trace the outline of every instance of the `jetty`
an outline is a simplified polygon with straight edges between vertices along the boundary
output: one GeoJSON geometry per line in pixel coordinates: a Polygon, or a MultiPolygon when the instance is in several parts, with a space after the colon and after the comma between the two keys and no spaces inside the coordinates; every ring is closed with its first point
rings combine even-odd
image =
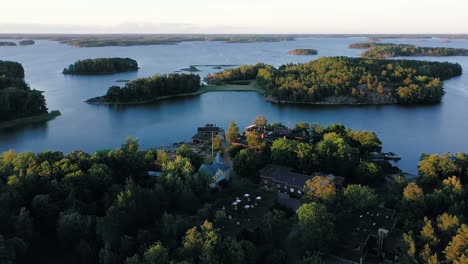
{"type": "Polygon", "coordinates": [[[400,160],[401,158],[401,156],[397,153],[391,152],[383,153],[385,152],[376,153],[378,152],[374,152],[370,154],[372,160],[400,160]]]}

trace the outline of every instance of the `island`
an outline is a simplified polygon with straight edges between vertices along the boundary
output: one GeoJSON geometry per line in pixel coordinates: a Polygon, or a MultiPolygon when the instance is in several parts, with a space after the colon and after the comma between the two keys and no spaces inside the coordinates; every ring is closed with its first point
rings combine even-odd
{"type": "Polygon", "coordinates": [[[398,57],[421,56],[433,56],[437,57],[448,56],[468,56],[468,49],[458,48],[436,47],[420,47],[412,45],[400,44],[383,43],[367,42],[359,43],[351,44],[347,47],[357,49],[369,49],[361,54],[362,57],[371,58],[383,58],[398,57]]]}
{"type": "Polygon", "coordinates": [[[293,55],[317,55],[318,53],[319,52],[315,49],[296,49],[289,51],[288,54],[293,55]]]}
{"type": "Polygon", "coordinates": [[[248,43],[267,42],[290,41],[296,39],[292,36],[288,35],[191,35],[193,34],[187,35],[142,35],[134,34],[132,35],[109,35],[87,36],[85,35],[59,38],[53,40],[59,40],[61,43],[78,47],[94,47],[117,46],[153,45],[174,45],[182,42],[195,41],[206,41],[211,42],[216,41],[230,43],[248,43]]]}
{"type": "Polygon", "coordinates": [[[462,74],[462,69],[460,65],[455,63],[421,61],[409,60],[394,60],[372,59],[341,57],[325,57],[308,63],[283,65],[276,69],[272,66],[263,64],[251,65],[243,65],[237,68],[229,69],[207,76],[207,82],[213,84],[255,79],[258,86],[263,89],[267,100],[276,103],[337,104],[388,104],[433,103],[440,102],[445,93],[442,81],[462,74]]]}
{"type": "Polygon", "coordinates": [[[14,42],[0,41],[0,46],[16,46],[18,45],[14,42]]]}
{"type": "Polygon", "coordinates": [[[179,70],[181,71],[192,72],[197,72],[202,71],[195,66],[196,65],[192,65],[187,68],[183,68],[179,70]]]}
{"type": "Polygon", "coordinates": [[[73,64],[63,70],[63,74],[82,75],[95,75],[112,74],[126,72],[136,71],[139,69],[137,61],[129,58],[101,58],[91,59],[79,60],[73,64]]]}
{"type": "Polygon", "coordinates": [[[33,40],[22,40],[17,43],[21,46],[23,46],[34,45],[35,43],[35,41],[33,40]]]}
{"type": "Polygon", "coordinates": [[[45,99],[42,92],[37,90],[31,89],[28,84],[24,81],[24,68],[20,63],[8,61],[0,61],[0,128],[12,127],[19,125],[46,121],[54,118],[61,113],[57,111],[48,112],[45,99]]]}

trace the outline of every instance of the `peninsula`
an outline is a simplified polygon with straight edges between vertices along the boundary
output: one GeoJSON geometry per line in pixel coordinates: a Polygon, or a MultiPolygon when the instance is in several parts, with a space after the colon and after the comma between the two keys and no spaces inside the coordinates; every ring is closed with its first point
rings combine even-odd
{"type": "Polygon", "coordinates": [[[318,53],[319,52],[315,49],[296,49],[289,51],[288,54],[293,55],[317,55],[318,53]]]}
{"type": "Polygon", "coordinates": [[[95,59],[90,59],[80,60],[71,65],[63,70],[63,74],[86,75],[94,75],[111,74],[125,72],[136,71],[139,69],[138,64],[135,60],[128,58],[97,58],[95,59]]]}
{"type": "Polygon", "coordinates": [[[136,104],[145,104],[154,103],[163,100],[178,97],[194,96],[214,91],[221,92],[226,91],[249,92],[256,92],[260,94],[264,93],[263,89],[257,85],[255,79],[235,81],[216,84],[201,85],[201,80],[199,75],[191,74],[186,74],[174,73],[167,75],[156,75],[146,78],[142,78],[127,82],[123,87],[117,86],[110,87],[105,95],[88,99],[84,102],[91,104],[106,104],[119,105],[127,104],[131,105],[136,104]]]}
{"type": "Polygon", "coordinates": [[[267,100],[276,103],[334,104],[389,104],[432,103],[439,102],[445,94],[442,81],[463,74],[460,64],[436,62],[405,60],[391,60],[338,57],[325,57],[308,63],[282,65],[277,69],[270,65],[261,64],[253,65],[243,65],[237,68],[224,70],[207,77],[208,83],[216,84],[235,81],[256,79],[257,83],[264,91],[267,100]]]}
{"type": "Polygon", "coordinates": [[[254,65],[242,65],[236,68],[230,68],[214,74],[209,74],[205,79],[207,86],[201,86],[200,76],[193,74],[182,74],[156,75],[152,77],[136,79],[127,83],[123,87],[113,86],[109,88],[106,95],[89,99],[85,102],[93,104],[138,104],[153,103],[157,101],[173,97],[192,96],[211,91],[254,91],[264,95],[266,100],[275,103],[316,104],[401,104],[434,103],[440,102],[445,93],[442,81],[462,74],[461,65],[452,63],[405,60],[392,60],[337,57],[325,57],[308,63],[283,65],[276,69],[272,66],[261,63],[254,65]]]}
{"type": "Polygon", "coordinates": [[[383,43],[367,42],[362,43],[355,43],[348,46],[349,48],[358,49],[368,49],[361,54],[362,57],[371,58],[380,58],[422,56],[433,56],[437,57],[448,56],[468,56],[468,49],[458,48],[434,47],[420,47],[412,45],[400,44],[383,43]]]}
{"type": "Polygon", "coordinates": [[[20,63],[8,61],[0,61],[0,103],[0,128],[10,127],[19,125],[46,121],[54,118],[61,114],[57,111],[53,111],[49,114],[47,109],[45,99],[41,91],[30,89],[29,85],[24,80],[24,69],[20,63]]]}
{"type": "Polygon", "coordinates": [[[93,104],[137,104],[148,103],[163,99],[177,96],[192,95],[198,93],[201,87],[201,81],[200,76],[193,74],[177,74],[173,74],[161,75],[157,74],[151,77],[141,78],[127,82],[123,87],[117,86],[113,86],[108,89],[106,95],[89,99],[85,102],[93,104]]]}

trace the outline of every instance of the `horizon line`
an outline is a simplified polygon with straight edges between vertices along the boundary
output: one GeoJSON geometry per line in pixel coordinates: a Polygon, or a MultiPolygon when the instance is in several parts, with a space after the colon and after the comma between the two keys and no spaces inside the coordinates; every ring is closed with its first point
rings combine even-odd
{"type": "Polygon", "coordinates": [[[27,35],[25,34],[34,35],[283,35],[312,36],[320,35],[323,36],[331,36],[335,35],[348,36],[361,36],[384,35],[405,35],[409,36],[416,35],[426,36],[449,35],[468,35],[468,31],[467,33],[192,33],[188,32],[184,33],[161,33],[129,32],[107,33],[84,33],[46,32],[36,33],[38,32],[13,32],[15,33],[0,32],[0,35],[27,35]]]}

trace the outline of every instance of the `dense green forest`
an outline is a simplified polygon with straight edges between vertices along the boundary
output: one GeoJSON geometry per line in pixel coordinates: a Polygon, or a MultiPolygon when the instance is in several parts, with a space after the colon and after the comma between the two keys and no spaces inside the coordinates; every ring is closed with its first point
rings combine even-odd
{"type": "Polygon", "coordinates": [[[226,69],[220,72],[212,74],[208,74],[206,78],[207,82],[215,84],[217,83],[224,82],[230,83],[229,82],[241,80],[253,80],[257,78],[258,72],[259,70],[270,66],[262,63],[259,63],[255,65],[242,65],[238,67],[226,69]]]}
{"type": "Polygon", "coordinates": [[[314,55],[318,54],[318,51],[315,49],[296,49],[289,51],[288,54],[295,55],[314,55]]]}
{"type": "Polygon", "coordinates": [[[85,75],[100,74],[110,74],[123,72],[136,71],[139,69],[138,64],[135,60],[128,58],[98,58],[92,59],[79,60],[73,64],[63,70],[63,74],[81,74],[85,75]]]}
{"type": "Polygon", "coordinates": [[[93,98],[87,101],[91,102],[104,100],[106,102],[141,102],[159,98],[165,96],[170,96],[198,92],[201,86],[201,81],[199,76],[194,74],[173,74],[161,75],[157,74],[147,78],[140,78],[127,82],[124,87],[114,86],[110,87],[104,97],[93,98]]]}
{"type": "Polygon", "coordinates": [[[8,61],[0,61],[0,122],[7,121],[19,118],[43,114],[47,113],[47,109],[45,99],[41,91],[31,89],[24,80],[24,69],[20,63],[8,61]]]}
{"type": "MultiPolygon", "coordinates": [[[[322,179],[318,179],[306,182],[305,191],[301,206],[297,212],[300,227],[302,208],[323,205],[321,212],[329,217],[322,221],[323,227],[311,226],[296,238],[300,243],[297,247],[309,245],[308,251],[318,250],[310,245],[318,245],[322,253],[332,252],[339,255],[340,249],[349,237],[340,232],[347,226],[346,220],[348,215],[354,212],[365,212],[380,204],[398,212],[398,223],[386,247],[399,258],[398,263],[453,263],[459,264],[468,262],[468,153],[433,155],[422,154],[418,168],[419,177],[413,182],[407,182],[402,174],[390,181],[384,177],[384,172],[389,171],[388,164],[377,162],[367,159],[367,153],[381,150],[381,142],[375,133],[367,131],[353,131],[339,124],[323,127],[317,124],[297,123],[292,132],[304,132],[311,137],[300,140],[280,138],[272,142],[268,142],[255,133],[247,134],[248,148],[232,146],[227,149],[235,157],[233,161],[235,171],[244,177],[248,177],[255,182],[259,181],[256,171],[271,162],[291,167],[298,172],[310,173],[316,171],[320,171],[346,177],[347,186],[339,189],[322,179]],[[327,236],[319,236],[322,232],[326,232],[327,236]]],[[[232,121],[225,138],[235,138],[241,135],[235,123],[232,121]]],[[[277,123],[267,124],[265,118],[257,118],[253,123],[261,123],[267,130],[283,124],[277,123]]]]}
{"type": "MultiPolygon", "coordinates": [[[[242,150],[236,147],[230,147],[235,151],[229,153],[233,156],[234,169],[238,171],[240,175],[249,176],[252,181],[258,182],[257,171],[263,166],[271,162],[275,164],[296,168],[296,170],[302,173],[311,174],[319,171],[349,177],[353,182],[365,184],[373,183],[382,179],[382,174],[370,176],[367,179],[362,171],[356,171],[360,163],[360,160],[366,160],[371,152],[379,152],[382,148],[382,143],[375,133],[368,131],[355,131],[339,124],[331,125],[327,127],[323,127],[318,124],[310,125],[302,122],[295,125],[291,132],[294,134],[306,134],[303,140],[280,138],[276,139],[272,142],[263,138],[259,133],[253,132],[248,134],[246,141],[249,148],[242,150]],[[250,159],[246,157],[253,157],[250,159]]],[[[280,123],[265,124],[265,130],[270,131],[278,127],[286,127],[280,123]]],[[[225,138],[236,138],[229,135],[233,131],[229,128],[225,138]]]]}
{"type": "MultiPolygon", "coordinates": [[[[345,238],[341,230],[347,215],[367,210],[383,203],[388,207],[399,211],[397,231],[393,232],[395,249],[402,263],[467,263],[467,247],[468,155],[461,153],[454,155],[422,155],[419,167],[420,178],[414,183],[407,183],[401,175],[394,183],[385,183],[382,172],[385,168],[366,159],[366,153],[380,150],[382,144],[374,133],[367,131],[353,131],[341,125],[325,127],[316,124],[298,123],[292,130],[309,135],[305,140],[279,139],[267,144],[261,137],[251,134],[248,149],[228,148],[234,157],[234,168],[239,176],[221,190],[208,188],[212,179],[210,174],[195,174],[203,159],[185,146],[180,147],[172,157],[162,150],[141,150],[137,140],[129,138],[121,148],[88,154],[79,150],[66,155],[56,151],[18,153],[11,151],[0,154],[0,262],[5,264],[20,263],[123,263],[127,264],[210,263],[270,263],[274,264],[299,263],[324,263],[327,254],[336,254],[345,238]],[[258,188],[258,169],[271,162],[291,166],[298,170],[352,171],[346,175],[347,185],[342,188],[336,188],[321,177],[307,182],[302,204],[296,212],[275,203],[267,208],[257,206],[260,213],[250,220],[259,226],[253,231],[241,230],[227,218],[224,206],[231,206],[232,200],[246,193],[254,193],[266,198],[274,194],[258,188]],[[148,176],[147,170],[163,170],[160,177],[148,176]]],[[[263,119],[266,126],[282,126],[277,123],[269,124],[263,119]]],[[[228,129],[233,133],[238,133],[238,129],[228,129]]]]}
{"type": "Polygon", "coordinates": [[[462,74],[461,65],[452,63],[406,60],[390,60],[336,57],[325,57],[308,63],[283,65],[276,69],[270,65],[258,64],[254,66],[244,65],[238,68],[230,69],[208,76],[208,80],[212,82],[226,82],[237,80],[253,79],[256,74],[257,83],[265,90],[265,95],[275,101],[304,102],[320,102],[324,101],[340,103],[343,98],[353,103],[426,103],[439,102],[445,94],[442,81],[462,74]]]}
{"type": "Polygon", "coordinates": [[[369,49],[361,54],[362,57],[371,58],[385,58],[394,57],[417,56],[468,56],[468,49],[458,48],[434,47],[420,47],[412,45],[401,44],[381,43],[368,42],[366,43],[357,43],[349,45],[350,48],[363,49],[369,49]]]}

